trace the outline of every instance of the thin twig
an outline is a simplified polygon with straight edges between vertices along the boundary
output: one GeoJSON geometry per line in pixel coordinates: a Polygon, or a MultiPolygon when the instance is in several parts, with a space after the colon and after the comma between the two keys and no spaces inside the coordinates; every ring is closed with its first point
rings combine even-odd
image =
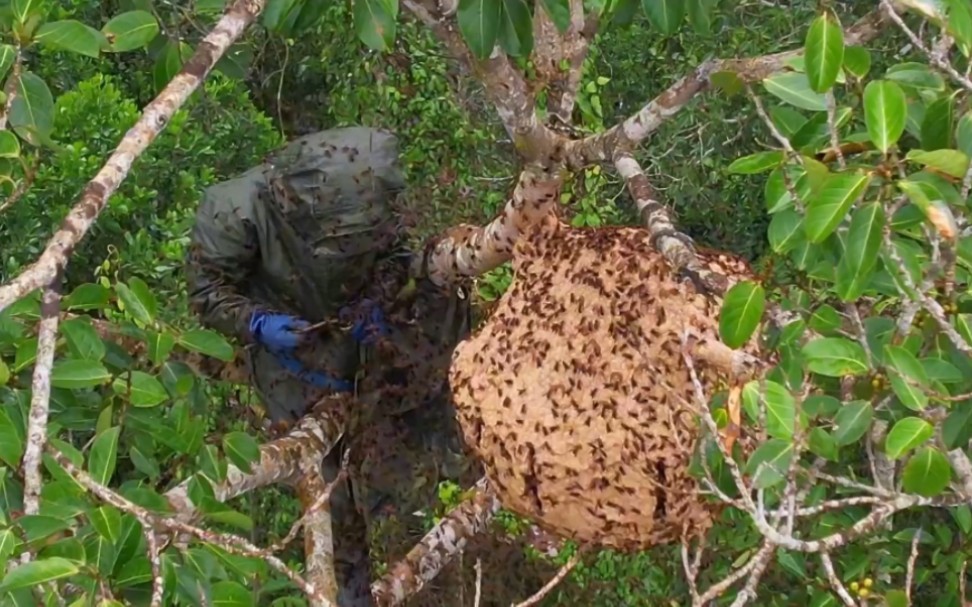
{"type": "Polygon", "coordinates": [[[475,566],[476,576],[474,603],[474,607],[480,607],[482,590],[482,563],[480,558],[477,558],[475,566]]]}
{"type": "Polygon", "coordinates": [[[826,573],[829,583],[847,607],[855,607],[856,603],[837,575],[831,558],[829,552],[821,552],[820,559],[826,573]]]}
{"type": "Polygon", "coordinates": [[[912,605],[912,590],[916,565],[919,554],[919,544],[923,531],[920,526],[915,534],[911,543],[911,548],[906,570],[906,575],[905,590],[909,605],[912,605]]]}
{"type": "Polygon", "coordinates": [[[561,568],[554,577],[550,580],[537,592],[526,600],[514,605],[516,607],[530,607],[538,603],[558,585],[565,579],[581,560],[583,551],[579,548],[561,568]]]}

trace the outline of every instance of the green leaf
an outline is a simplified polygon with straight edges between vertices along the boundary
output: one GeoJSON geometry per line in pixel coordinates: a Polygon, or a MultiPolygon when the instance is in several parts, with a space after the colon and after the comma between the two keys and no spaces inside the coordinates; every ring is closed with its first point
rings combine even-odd
{"type": "Polygon", "coordinates": [[[814,19],[808,31],[805,41],[805,69],[811,89],[819,93],[824,93],[831,88],[836,81],[843,62],[844,50],[844,40],[842,28],[838,20],[830,11],[826,11],[814,19]]]}
{"type": "MultiPolygon", "coordinates": [[[[543,8],[561,34],[565,33],[570,28],[570,15],[569,0],[542,0],[543,8]]],[[[636,5],[637,0],[630,0],[630,3],[636,5]]]]}
{"type": "Polygon", "coordinates": [[[922,149],[932,151],[951,147],[951,139],[954,129],[954,98],[950,95],[936,100],[929,104],[920,126],[921,142],[922,149]]]}
{"type": "Polygon", "coordinates": [[[479,59],[486,59],[491,53],[497,41],[501,19],[502,3],[495,0],[459,0],[457,15],[458,25],[462,36],[474,56],[479,59]]]}
{"type": "Polygon", "coordinates": [[[39,146],[43,138],[49,137],[53,129],[54,111],[54,103],[52,94],[46,83],[38,76],[30,72],[25,71],[21,73],[14,98],[11,104],[9,123],[11,127],[18,129],[18,133],[32,145],[39,146]]]}
{"type": "Polygon", "coordinates": [[[895,371],[903,375],[908,377],[922,385],[928,385],[929,381],[923,365],[910,351],[903,347],[889,344],[884,349],[886,365],[895,371]]]}
{"type": "Polygon", "coordinates": [[[916,417],[907,417],[898,421],[887,435],[885,443],[885,450],[890,459],[898,459],[923,443],[933,436],[934,432],[933,426],[924,420],[916,417]]]}
{"type": "Polygon", "coordinates": [[[252,593],[238,583],[231,581],[219,581],[212,585],[212,603],[213,607],[250,607],[254,605],[252,593]]]}
{"type": "Polygon", "coordinates": [[[115,470],[120,432],[121,428],[117,426],[113,426],[97,435],[92,445],[88,458],[88,470],[94,480],[103,485],[107,485],[115,470]]]}
{"type": "Polygon", "coordinates": [[[390,50],[394,44],[397,28],[397,8],[398,4],[396,0],[354,0],[354,7],[353,18],[355,30],[360,40],[369,47],[375,50],[384,52],[390,50]]]}
{"type": "Polygon", "coordinates": [[[101,30],[109,43],[109,51],[114,52],[125,52],[145,47],[159,34],[160,28],[156,18],[149,12],[142,10],[134,10],[119,14],[107,22],[101,30]]]}
{"type": "Polygon", "coordinates": [[[784,480],[793,456],[793,443],[779,439],[770,439],[758,447],[749,459],[745,467],[746,474],[753,477],[753,486],[758,489],[766,489],[784,480]]]}
{"type": "Polygon", "coordinates": [[[107,383],[111,378],[110,372],[98,361],[82,359],[68,359],[56,361],[53,367],[51,377],[51,383],[53,387],[69,389],[79,389],[93,387],[107,383]]]}
{"type": "Polygon", "coordinates": [[[0,358],[0,386],[3,386],[7,384],[10,378],[11,374],[9,368],[5,362],[0,358]]]}
{"type": "Polygon", "coordinates": [[[223,438],[223,448],[227,457],[232,463],[245,472],[250,472],[251,468],[251,463],[259,460],[260,456],[260,449],[259,445],[255,439],[246,433],[237,431],[226,434],[223,438]]]}
{"type": "Polygon", "coordinates": [[[803,227],[803,216],[792,209],[786,209],[773,215],[768,230],[768,240],[773,251],[779,254],[786,253],[805,241],[805,233],[803,227]]]}
{"type": "Polygon", "coordinates": [[[40,26],[35,34],[35,41],[52,48],[64,50],[95,58],[99,57],[101,50],[108,48],[108,42],[103,33],[79,21],[69,19],[67,20],[51,21],[40,26]]]}
{"type": "Polygon", "coordinates": [[[138,370],[133,370],[128,378],[122,377],[117,378],[113,384],[115,393],[121,395],[127,395],[132,406],[143,408],[156,406],[166,401],[170,397],[160,381],[148,373],[138,370]]]}
{"type": "Polygon", "coordinates": [[[21,149],[19,141],[13,133],[7,130],[0,131],[0,158],[19,158],[21,151],[21,149]]]}
{"type": "Polygon", "coordinates": [[[14,46],[9,44],[0,44],[0,78],[6,77],[16,58],[16,50],[14,46]]]}
{"type": "Polygon", "coordinates": [[[660,30],[664,35],[669,36],[675,33],[678,29],[685,15],[685,0],[642,0],[643,8],[651,25],[660,30]]]}
{"type": "Polygon", "coordinates": [[[905,95],[901,88],[895,82],[887,80],[873,80],[866,85],[863,97],[865,122],[870,139],[881,152],[886,153],[899,139],[904,132],[907,115],[907,105],[905,95]]]}
{"type": "Polygon", "coordinates": [[[741,281],[730,288],[726,294],[720,311],[719,324],[720,337],[725,344],[733,349],[741,347],[748,341],[760,323],[765,307],[765,292],[762,286],[750,281],[741,281]]]}
{"type": "Polygon", "coordinates": [[[907,153],[906,159],[923,165],[942,172],[948,175],[959,179],[963,178],[968,169],[969,163],[969,157],[957,150],[951,149],[939,149],[930,151],[922,150],[911,150],[907,153]]]}
{"type": "Polygon", "coordinates": [[[838,449],[836,441],[832,435],[822,428],[816,427],[810,431],[808,438],[808,447],[811,452],[830,461],[838,461],[838,449]]]}
{"type": "Polygon", "coordinates": [[[905,491],[927,497],[933,497],[940,494],[948,485],[951,480],[952,472],[951,467],[945,455],[933,447],[923,447],[914,454],[905,466],[902,475],[902,485],[905,491]]]}
{"type": "Polygon", "coordinates": [[[956,129],[956,141],[958,149],[968,157],[972,157],[972,111],[965,113],[959,120],[956,129]]]}
{"type": "Polygon", "coordinates": [[[851,270],[858,276],[869,273],[876,266],[886,220],[883,207],[880,203],[870,203],[860,208],[852,214],[846,247],[845,257],[851,270]]]}
{"type": "Polygon", "coordinates": [[[102,285],[94,283],[86,283],[78,286],[62,301],[66,310],[83,310],[102,309],[107,305],[110,299],[110,290],[102,285]]]}
{"type": "Polygon", "coordinates": [[[168,333],[160,333],[152,332],[147,338],[149,349],[149,357],[153,364],[159,365],[165,362],[175,345],[175,337],[168,333]]]}
{"type": "Polygon", "coordinates": [[[886,71],[885,78],[896,82],[902,85],[917,89],[939,92],[945,90],[945,82],[943,77],[937,73],[927,64],[915,62],[907,62],[893,66],[886,71]]]}
{"type": "Polygon", "coordinates": [[[969,51],[972,46],[972,4],[967,0],[945,0],[948,7],[948,15],[945,22],[947,31],[955,39],[963,54],[969,56],[969,51]]]}
{"type": "Polygon", "coordinates": [[[503,0],[502,18],[498,38],[501,47],[509,55],[515,57],[522,57],[529,56],[533,48],[533,22],[529,7],[524,0],[503,0]]]}
{"type": "Polygon", "coordinates": [[[221,335],[213,331],[201,329],[187,331],[177,338],[178,343],[184,348],[193,351],[225,361],[231,361],[234,357],[235,353],[231,344],[221,335]]]}
{"type": "Polygon", "coordinates": [[[183,67],[182,49],[184,43],[175,40],[169,39],[158,54],[153,67],[153,81],[158,92],[165,88],[168,84],[179,72],[183,67]]]}
{"type": "Polygon", "coordinates": [[[942,426],[942,439],[945,445],[949,449],[953,449],[965,446],[972,438],[972,399],[966,399],[954,404],[950,412],[942,426]]]}
{"type": "Polygon", "coordinates": [[[856,376],[865,374],[868,370],[866,355],[861,345],[854,341],[840,337],[821,337],[813,340],[805,344],[802,349],[802,354],[810,371],[817,374],[831,377],[856,376]]]}
{"type": "Polygon", "coordinates": [[[845,48],[843,64],[844,69],[857,78],[863,78],[869,72],[871,65],[871,56],[869,52],[866,48],[859,46],[849,46],[845,48]]]}
{"type": "Polygon", "coordinates": [[[844,218],[857,199],[863,194],[870,182],[870,175],[856,172],[854,173],[835,173],[826,181],[821,189],[809,199],[806,212],[805,229],[810,242],[819,243],[831,235],[844,218]]]}
{"type": "Polygon", "coordinates": [[[97,532],[112,543],[117,543],[121,536],[122,519],[121,514],[115,507],[105,505],[95,509],[89,512],[88,518],[97,532]]]}
{"type": "Polygon", "coordinates": [[[11,417],[11,407],[0,407],[0,460],[12,469],[18,469],[24,451],[25,439],[25,429],[20,421],[21,417],[18,413],[11,417]],[[16,424],[14,419],[19,420],[16,424]]]}
{"type": "Polygon", "coordinates": [[[885,593],[884,600],[884,607],[910,607],[911,603],[907,595],[904,591],[895,589],[896,590],[891,590],[885,593]]]}
{"type": "Polygon", "coordinates": [[[23,588],[32,588],[56,580],[75,575],[80,571],[76,563],[60,557],[50,557],[40,560],[34,560],[8,571],[0,585],[0,591],[6,592],[23,588]]]}
{"type": "Polygon", "coordinates": [[[61,324],[61,330],[65,336],[69,348],[73,356],[77,358],[99,361],[105,357],[106,347],[99,334],[86,318],[73,318],[65,321],[61,324]]]}
{"type": "Polygon", "coordinates": [[[781,164],[784,159],[784,155],[782,151],[772,150],[774,151],[762,151],[739,158],[732,162],[726,170],[731,174],[755,174],[764,172],[775,168],[781,164]]]}
{"type": "Polygon", "coordinates": [[[815,92],[811,87],[806,74],[799,72],[789,72],[774,75],[763,80],[763,84],[768,92],[785,102],[798,108],[813,111],[827,111],[826,99],[823,94],[815,92]]]}
{"type": "Polygon", "coordinates": [[[860,439],[870,427],[873,416],[873,407],[868,401],[854,401],[843,405],[834,418],[835,428],[832,433],[837,446],[846,446],[852,444],[860,439]]]}
{"type": "MultiPolygon", "coordinates": [[[[118,282],[115,286],[115,290],[118,296],[120,305],[119,307],[129,314],[132,318],[141,323],[147,325],[152,323],[154,319],[153,309],[151,307],[154,301],[153,297],[151,301],[143,301],[139,295],[131,288],[123,282],[118,282]]],[[[147,296],[152,297],[150,293],[147,296]]]]}
{"type": "Polygon", "coordinates": [[[796,417],[796,404],[794,398],[784,386],[771,380],[765,380],[764,398],[766,407],[766,430],[770,437],[787,440],[791,440],[795,431],[796,417]]]}
{"type": "Polygon", "coordinates": [[[35,15],[42,15],[46,10],[46,0],[11,0],[9,3],[14,17],[19,24],[24,24],[31,17],[35,15]]]}
{"type": "Polygon", "coordinates": [[[686,0],[688,19],[690,23],[696,32],[702,35],[707,35],[711,33],[712,27],[712,22],[714,10],[718,0],[686,0]]]}

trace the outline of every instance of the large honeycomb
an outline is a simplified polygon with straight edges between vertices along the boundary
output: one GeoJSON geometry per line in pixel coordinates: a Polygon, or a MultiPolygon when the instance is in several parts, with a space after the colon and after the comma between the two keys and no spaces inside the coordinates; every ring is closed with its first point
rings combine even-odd
{"type": "MultiPolygon", "coordinates": [[[[451,388],[466,445],[483,464],[488,480],[506,508],[531,519],[550,532],[587,543],[624,550],[637,550],[703,533],[711,524],[711,514],[698,496],[697,482],[687,472],[698,434],[697,400],[683,354],[685,330],[694,337],[694,352],[707,352],[709,361],[733,354],[718,341],[719,298],[698,293],[691,282],[681,280],[651,244],[645,229],[622,227],[576,230],[553,218],[522,237],[513,251],[514,281],[477,333],[456,348],[450,372],[451,388]]],[[[728,254],[698,251],[703,266],[723,274],[731,284],[752,276],[746,263],[728,254]]],[[[727,383],[728,373],[694,354],[694,366],[707,393],[727,383]]],[[[742,350],[754,356],[758,351],[755,337],[742,350]]]]}

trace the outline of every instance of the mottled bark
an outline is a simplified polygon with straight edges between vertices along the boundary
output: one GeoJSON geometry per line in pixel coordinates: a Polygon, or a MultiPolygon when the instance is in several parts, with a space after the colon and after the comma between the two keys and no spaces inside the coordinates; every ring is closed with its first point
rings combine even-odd
{"type": "Polygon", "coordinates": [[[442,519],[416,546],[411,549],[404,559],[390,566],[387,574],[371,585],[372,594],[378,607],[390,607],[398,605],[419,591],[443,569],[455,555],[463,551],[470,538],[484,531],[500,507],[499,500],[489,491],[484,479],[478,482],[472,495],[442,519]]]}
{"type": "MultiPolygon", "coordinates": [[[[350,399],[346,397],[335,397],[321,402],[286,436],[261,446],[260,461],[252,463],[249,474],[229,463],[225,481],[218,483],[211,481],[217,501],[223,502],[255,489],[273,484],[297,482],[309,462],[320,462],[330,451],[343,434],[345,424],[350,408],[350,399]]],[[[188,494],[190,478],[167,492],[165,496],[176,512],[179,520],[190,521],[195,517],[196,508],[188,494]]]]}
{"type": "Polygon", "coordinates": [[[440,236],[433,239],[423,256],[417,260],[418,267],[412,270],[419,275],[426,275],[437,284],[448,284],[460,278],[480,275],[500,265],[511,258],[513,249],[520,235],[553,210],[557,202],[562,182],[559,174],[540,167],[528,166],[521,175],[512,197],[498,216],[485,226],[477,227],[463,224],[450,229],[440,236]]]}
{"type": "Polygon", "coordinates": [[[38,259],[9,283],[0,287],[0,311],[31,292],[49,283],[66,266],[75,247],[83,238],[107,204],[110,197],[129,173],[134,162],[156,138],[176,112],[200,85],[220,58],[264,8],[265,0],[235,0],[229,6],[215,27],[199,44],[195,52],[182,69],[144,110],[140,118],[122,139],[106,163],[84,189],[80,198],[55,233],[38,259]]]}
{"type": "Polygon", "coordinates": [[[598,25],[598,14],[594,10],[585,17],[582,0],[570,0],[570,26],[562,35],[551,19],[543,4],[536,4],[533,27],[534,37],[533,63],[541,83],[547,90],[547,101],[548,123],[552,117],[564,125],[572,125],[572,115],[582,78],[582,67],[588,53],[590,41],[596,33],[598,25]],[[565,71],[562,66],[565,60],[568,65],[565,71]]]}
{"type": "MultiPolygon", "coordinates": [[[[23,502],[25,515],[36,515],[39,511],[39,500],[42,487],[41,467],[43,450],[46,443],[51,387],[51,375],[56,347],[60,302],[60,274],[57,273],[52,283],[44,290],[41,306],[41,319],[39,325],[39,335],[31,388],[31,401],[29,414],[25,449],[22,460],[22,466],[24,478],[24,489],[23,502]]],[[[31,559],[30,551],[24,551],[21,560],[25,563],[31,559]]]]}
{"type": "MultiPolygon", "coordinates": [[[[328,500],[331,491],[323,479],[319,464],[306,470],[297,485],[297,494],[304,514],[302,518],[304,533],[305,570],[308,581],[313,584],[330,603],[337,604],[338,587],[334,567],[334,547],[332,521],[328,500]]],[[[312,603],[310,607],[322,607],[321,604],[312,603]]]]}

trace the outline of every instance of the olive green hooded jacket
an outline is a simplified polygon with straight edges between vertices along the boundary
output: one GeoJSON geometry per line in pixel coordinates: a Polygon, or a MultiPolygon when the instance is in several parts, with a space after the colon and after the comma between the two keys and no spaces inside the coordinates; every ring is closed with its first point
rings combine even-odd
{"type": "MultiPolygon", "coordinates": [[[[228,181],[214,185],[205,192],[192,234],[187,271],[191,304],[205,325],[238,339],[245,345],[251,379],[274,421],[298,418],[321,394],[319,389],[304,383],[281,366],[273,354],[255,342],[247,327],[254,310],[288,313],[313,323],[331,319],[334,325],[308,332],[306,342],[298,347],[297,356],[307,368],[324,371],[337,378],[353,381],[361,359],[358,345],[334,320],[339,309],[361,295],[373,283],[376,263],[409,255],[402,247],[393,203],[405,184],[399,167],[397,139],[386,131],[362,127],[348,127],[314,133],[295,140],[261,164],[228,181]]],[[[405,269],[408,263],[395,263],[405,269]]]]}

